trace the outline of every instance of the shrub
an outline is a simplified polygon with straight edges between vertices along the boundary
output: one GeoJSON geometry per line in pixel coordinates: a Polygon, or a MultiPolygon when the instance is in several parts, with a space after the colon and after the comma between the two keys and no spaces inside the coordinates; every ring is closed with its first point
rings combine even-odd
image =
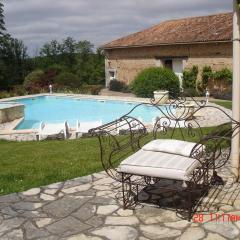
{"type": "Polygon", "coordinates": [[[48,88],[50,84],[53,84],[54,80],[55,79],[57,75],[57,71],[54,69],[48,69],[41,77],[41,85],[42,87],[46,87],[48,88]]]}
{"type": "Polygon", "coordinates": [[[46,72],[50,72],[48,71],[53,72],[57,73],[55,74],[57,75],[63,72],[67,72],[67,67],[66,67],[62,65],[56,64],[52,64],[54,65],[51,65],[46,68],[46,72]]]}
{"type": "Polygon", "coordinates": [[[109,90],[114,91],[123,92],[127,91],[128,88],[126,84],[123,82],[116,80],[111,80],[109,84],[109,90]]]}
{"type": "Polygon", "coordinates": [[[73,88],[64,86],[60,87],[60,86],[54,88],[55,93],[56,92],[76,94],[87,94],[98,95],[102,88],[104,88],[104,86],[102,85],[82,85],[81,87],[77,88],[73,88]]]}
{"type": "Polygon", "coordinates": [[[224,92],[229,89],[230,85],[231,87],[232,79],[232,71],[226,68],[223,68],[223,69],[219,71],[215,71],[214,75],[215,85],[217,85],[219,90],[222,92],[224,92]]]}
{"type": "Polygon", "coordinates": [[[208,85],[211,79],[212,80],[214,78],[214,74],[211,67],[209,66],[204,66],[202,70],[202,75],[201,73],[202,80],[200,85],[199,86],[199,91],[200,89],[203,93],[205,91],[208,86],[208,85]]]}
{"type": "Polygon", "coordinates": [[[131,85],[131,87],[134,93],[139,97],[153,97],[153,92],[156,90],[168,90],[173,96],[179,94],[180,90],[179,81],[178,77],[169,69],[167,68],[157,67],[154,67],[146,69],[139,73],[131,85]]]}
{"type": "Polygon", "coordinates": [[[41,70],[36,70],[27,75],[27,77],[26,77],[23,85],[25,89],[26,90],[30,93],[35,93],[44,92],[48,91],[50,83],[51,84],[53,84],[53,81],[57,74],[57,71],[49,68],[46,72],[44,72],[41,70]]]}
{"type": "Polygon", "coordinates": [[[83,85],[80,89],[80,93],[88,94],[97,95],[98,95],[101,90],[104,86],[102,85],[83,85]]]}
{"type": "Polygon", "coordinates": [[[184,89],[184,91],[182,95],[186,97],[198,97],[203,96],[203,93],[202,92],[198,92],[196,89],[192,88],[186,88],[188,89],[184,89]]]}
{"type": "Polygon", "coordinates": [[[209,87],[209,84],[211,80],[211,85],[214,85],[214,88],[217,88],[217,90],[215,90],[215,94],[218,91],[223,92],[227,89],[228,90],[230,85],[232,82],[232,71],[226,68],[216,71],[212,71],[212,68],[209,66],[205,66],[202,71],[202,80],[199,84],[198,89],[205,91],[206,88],[209,87]]]}
{"type": "Polygon", "coordinates": [[[34,70],[34,71],[28,74],[25,79],[23,85],[26,90],[31,93],[38,93],[43,86],[44,88],[44,85],[42,81],[42,76],[43,78],[44,72],[41,70],[34,70]]]}
{"type": "Polygon", "coordinates": [[[224,81],[227,83],[232,83],[232,71],[226,68],[221,69],[223,70],[215,71],[214,76],[214,78],[215,80],[224,81]]]}
{"type": "Polygon", "coordinates": [[[212,91],[211,92],[211,96],[217,99],[230,100],[232,100],[232,90],[227,90],[229,91],[222,92],[218,90],[214,90],[212,91]]]}
{"type": "Polygon", "coordinates": [[[190,69],[188,70],[184,70],[183,73],[183,88],[190,89],[196,89],[196,85],[198,73],[198,66],[195,66],[195,65],[190,69]]]}
{"type": "Polygon", "coordinates": [[[8,98],[13,96],[12,95],[10,92],[4,91],[0,91],[0,99],[4,98],[8,98]]]}
{"type": "Polygon", "coordinates": [[[81,84],[80,80],[78,76],[72,73],[68,72],[64,72],[62,73],[61,73],[57,76],[56,76],[54,80],[54,85],[55,83],[58,87],[62,87],[64,86],[69,87],[73,87],[73,88],[82,86],[81,85],[81,84]]]}
{"type": "Polygon", "coordinates": [[[12,91],[16,96],[20,96],[27,95],[26,89],[25,89],[23,85],[15,85],[12,87],[12,91]]]}

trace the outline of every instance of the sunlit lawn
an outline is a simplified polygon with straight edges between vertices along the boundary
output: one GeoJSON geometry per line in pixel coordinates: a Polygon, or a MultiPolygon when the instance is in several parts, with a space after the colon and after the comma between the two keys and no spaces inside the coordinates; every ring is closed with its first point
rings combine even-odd
{"type": "Polygon", "coordinates": [[[228,109],[232,109],[232,101],[222,100],[214,100],[210,101],[212,102],[219,105],[224,107],[228,109]]]}
{"type": "Polygon", "coordinates": [[[86,139],[63,141],[24,142],[14,142],[0,141],[0,184],[1,194],[3,194],[22,191],[34,187],[44,185],[89,174],[90,173],[96,172],[101,170],[101,164],[99,160],[99,152],[98,141],[95,137],[91,139],[86,139]]]}
{"type": "MultiPolygon", "coordinates": [[[[4,194],[23,191],[35,187],[46,185],[53,183],[86,175],[103,170],[100,160],[99,144],[97,138],[84,138],[77,140],[57,141],[57,140],[37,142],[16,142],[0,141],[0,194],[4,194]]],[[[181,139],[181,136],[177,129],[175,138],[181,139]]],[[[213,128],[205,128],[203,132],[209,132],[213,128]]],[[[189,141],[197,141],[196,136],[194,139],[188,138],[189,141]]],[[[146,137],[149,141],[150,136],[146,137]]],[[[168,136],[163,137],[168,139],[168,136]]]]}

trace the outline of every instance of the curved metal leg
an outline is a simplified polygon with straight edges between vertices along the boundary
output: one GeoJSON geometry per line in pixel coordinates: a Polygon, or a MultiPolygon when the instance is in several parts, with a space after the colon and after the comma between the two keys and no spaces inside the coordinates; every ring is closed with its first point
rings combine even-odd
{"type": "Polygon", "coordinates": [[[224,185],[224,183],[223,179],[219,176],[218,175],[216,171],[215,172],[214,170],[213,175],[211,178],[211,185],[224,185]]]}

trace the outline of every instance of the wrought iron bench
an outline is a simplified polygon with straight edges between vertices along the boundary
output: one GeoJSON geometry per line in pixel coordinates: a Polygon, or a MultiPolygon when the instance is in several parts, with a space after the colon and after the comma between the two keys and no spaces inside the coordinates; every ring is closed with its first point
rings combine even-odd
{"type": "Polygon", "coordinates": [[[223,167],[229,159],[231,151],[231,140],[239,132],[239,122],[235,121],[225,112],[221,108],[207,105],[205,101],[196,101],[192,98],[189,105],[189,100],[180,97],[176,99],[169,100],[169,104],[161,106],[153,99],[149,104],[143,103],[136,106],[127,114],[114,121],[91,130],[91,134],[98,137],[100,145],[101,162],[104,169],[110,177],[122,183],[122,199],[124,208],[130,208],[139,202],[154,203],[161,207],[167,207],[176,208],[177,212],[190,221],[191,218],[203,196],[207,194],[211,186],[215,185],[224,184],[222,178],[217,175],[217,169],[223,167]],[[203,128],[200,125],[199,119],[194,117],[202,110],[207,110],[213,108],[227,119],[227,122],[211,129],[203,128]],[[155,108],[159,111],[159,116],[152,127],[151,124],[145,124],[138,119],[135,113],[137,109],[145,105],[155,108]]]}

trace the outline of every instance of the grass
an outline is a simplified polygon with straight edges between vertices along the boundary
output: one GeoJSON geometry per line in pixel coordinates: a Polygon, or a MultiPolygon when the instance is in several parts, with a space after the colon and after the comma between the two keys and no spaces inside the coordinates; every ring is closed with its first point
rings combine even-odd
{"type": "Polygon", "coordinates": [[[216,104],[224,107],[228,109],[232,109],[232,101],[222,100],[212,100],[214,101],[210,101],[216,104]]]}
{"type": "Polygon", "coordinates": [[[85,175],[102,170],[101,164],[99,160],[99,146],[98,141],[95,137],[91,139],[84,139],[68,141],[54,141],[32,142],[14,142],[0,141],[0,147],[1,151],[0,158],[0,194],[4,194],[21,191],[35,187],[69,179],[85,175]]]}
{"type": "MultiPolygon", "coordinates": [[[[0,195],[5,194],[23,191],[31,188],[45,185],[94,173],[102,170],[102,166],[100,160],[99,144],[97,138],[83,138],[78,140],[56,141],[55,140],[38,142],[18,142],[0,141],[0,147],[1,151],[0,158],[0,195]]],[[[179,128],[175,133],[174,138],[181,139],[179,128]]],[[[204,134],[210,132],[214,128],[203,128],[204,134]]],[[[198,141],[197,137],[185,139],[189,141],[198,141]]],[[[120,136],[121,140],[127,136],[120,136]]],[[[150,140],[150,135],[145,138],[150,140]]],[[[183,130],[185,135],[187,130],[183,130]]],[[[168,136],[164,136],[166,139],[168,136]]]]}

